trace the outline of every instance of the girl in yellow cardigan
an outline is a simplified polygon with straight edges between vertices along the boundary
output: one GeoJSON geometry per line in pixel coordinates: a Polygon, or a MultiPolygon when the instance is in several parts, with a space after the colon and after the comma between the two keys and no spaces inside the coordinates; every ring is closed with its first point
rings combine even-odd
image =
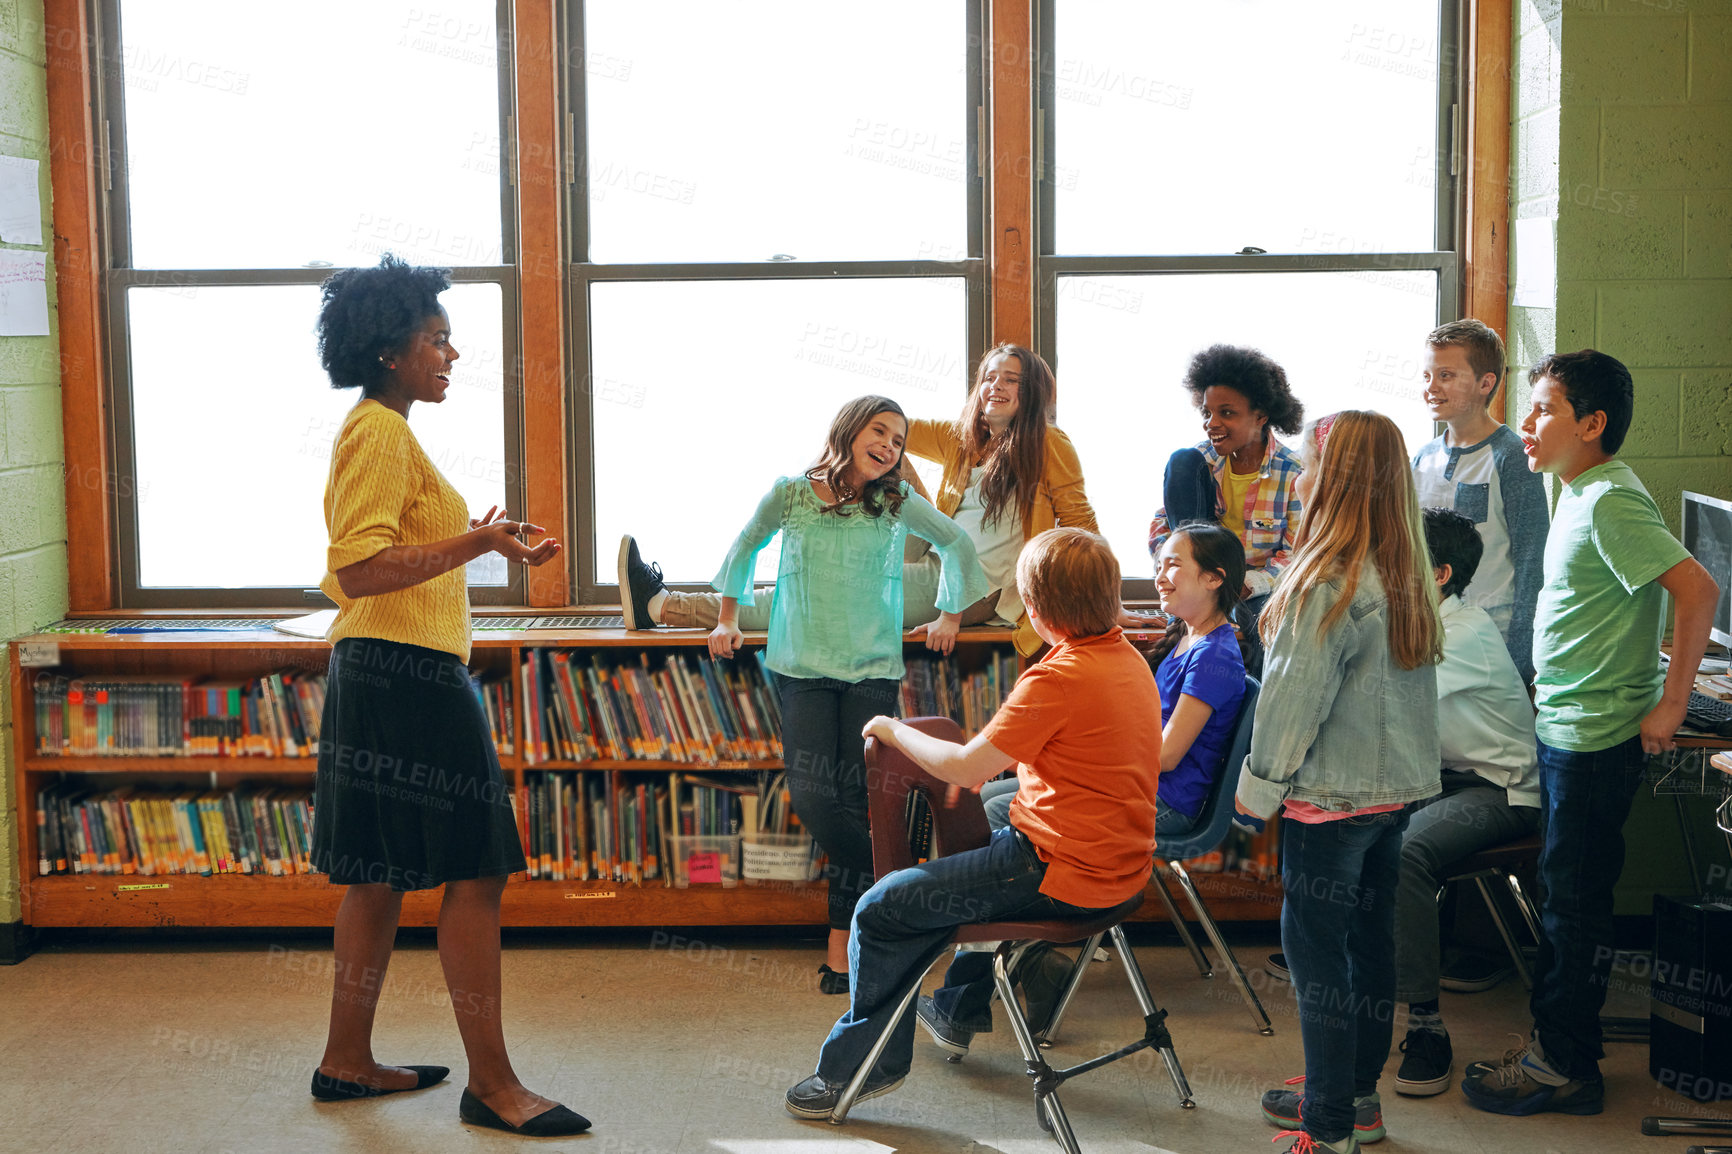
{"type": "MultiPolygon", "coordinates": [[[[938,558],[926,554],[904,566],[904,626],[925,637],[929,649],[950,653],[958,626],[994,623],[1014,627],[1016,648],[1027,657],[1041,646],[1018,596],[1014,575],[1016,560],[1026,540],[1058,525],[1099,532],[1095,514],[1086,496],[1080,462],[1069,437],[1046,420],[1054,399],[1054,377],[1045,360],[1026,348],[1003,342],[985,353],[961,415],[956,421],[916,420],[909,424],[905,452],[941,463],[943,472],[934,505],[964,528],[973,542],[992,592],[963,611],[956,626],[943,624],[934,605],[939,571],[938,558]]],[[[714,593],[687,594],[665,589],[658,566],[641,561],[634,537],[623,537],[619,557],[619,580],[626,627],[714,627],[720,605],[714,593]]],[[[760,597],[760,621],[742,606],[739,629],[766,629],[769,599],[760,597]]],[[[911,473],[910,481],[926,495],[911,473]]]]}

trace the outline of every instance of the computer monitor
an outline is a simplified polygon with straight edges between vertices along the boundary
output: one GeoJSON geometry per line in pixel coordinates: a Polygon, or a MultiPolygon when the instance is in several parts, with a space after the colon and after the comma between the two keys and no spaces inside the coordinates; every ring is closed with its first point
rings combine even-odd
{"type": "Polygon", "coordinates": [[[1711,626],[1711,638],[1719,645],[1732,647],[1732,501],[1685,490],[1682,495],[1682,543],[1719,585],[1719,596],[1711,626]]]}

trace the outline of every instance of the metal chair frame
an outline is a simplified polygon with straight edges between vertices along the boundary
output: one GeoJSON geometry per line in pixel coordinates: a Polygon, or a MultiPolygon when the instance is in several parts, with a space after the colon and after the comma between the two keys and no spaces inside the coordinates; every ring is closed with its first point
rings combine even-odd
{"type": "MultiPolygon", "coordinates": [[[[1532,901],[1523,888],[1512,865],[1486,865],[1445,876],[1437,894],[1440,903],[1449,884],[1471,880],[1475,883],[1524,987],[1531,991],[1533,984],[1532,975],[1522,948],[1517,942],[1489,884],[1491,878],[1501,879],[1535,942],[1540,940],[1541,933],[1538,913],[1532,901]]],[[[1507,844],[1516,845],[1534,839],[1532,834],[1507,844]]],[[[1493,846],[1479,853],[1502,851],[1506,846],[1493,846]]],[[[1534,857],[1539,853],[1537,844],[1534,849],[1534,857]]],[[[1471,862],[1475,854],[1464,860],[1471,862]]]]}
{"type": "MultiPolygon", "coordinates": [[[[1195,1102],[1165,1024],[1167,1012],[1156,1005],[1120,923],[1142,903],[1142,894],[1092,918],[1011,921],[959,926],[957,934],[921,966],[862,1063],[853,1074],[828,1117],[831,1124],[843,1124],[899,1022],[911,1009],[930,967],[955,946],[993,950],[993,983],[1031,1079],[1037,1120],[1067,1154],[1080,1154],[1080,1148],[1057,1091],[1066,1081],[1149,1047],[1159,1052],[1184,1109],[1194,1108],[1195,1102]],[[1041,1046],[1049,1043],[1100,941],[1109,935],[1143,1017],[1143,1036],[1125,1047],[1059,1070],[1047,1062],[1041,1046]],[[1028,949],[1038,942],[1066,943],[1084,942],[1050,1024],[1038,1034],[1031,1029],[1014,991],[1009,975],[1028,949]]],[[[904,829],[910,795],[924,795],[933,817],[933,857],[983,846],[990,835],[979,796],[965,792],[955,804],[945,805],[947,786],[892,748],[870,740],[866,745],[874,866],[879,877],[914,864],[904,829]]],[[[917,718],[906,723],[934,736],[960,743],[961,731],[949,718],[917,718]]]]}
{"type": "Polygon", "coordinates": [[[1214,971],[1178,909],[1159,867],[1163,862],[1181,888],[1191,908],[1231,978],[1262,1036],[1274,1034],[1272,1022],[1181,860],[1218,849],[1231,827],[1240,768],[1249,752],[1255,708],[1260,692],[1260,681],[1247,674],[1246,691],[1229,738],[1227,750],[1193,830],[1156,840],[1155,855],[1158,860],[1154,877],[1156,889],[1171,922],[1203,978],[1212,979],[1214,971]]]}

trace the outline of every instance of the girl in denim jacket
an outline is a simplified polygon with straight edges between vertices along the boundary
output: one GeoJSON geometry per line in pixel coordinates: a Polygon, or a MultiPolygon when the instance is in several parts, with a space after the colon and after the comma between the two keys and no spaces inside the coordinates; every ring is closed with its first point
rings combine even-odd
{"type": "Polygon", "coordinates": [[[1377,413],[1348,411],[1318,420],[1303,436],[1300,490],[1305,510],[1294,556],[1261,619],[1269,653],[1250,751],[1236,795],[1241,813],[1264,819],[1280,810],[1283,883],[1282,942],[1299,1006],[1306,1073],[1298,1090],[1273,1090],[1263,1096],[1264,1119],[1295,1132],[1290,1152],[1345,1154],[1385,1136],[1376,1086],[1391,1047],[1395,985],[1394,911],[1407,804],[1439,792],[1435,673],[1443,642],[1435,587],[1404,441],[1392,421],[1377,413]]]}

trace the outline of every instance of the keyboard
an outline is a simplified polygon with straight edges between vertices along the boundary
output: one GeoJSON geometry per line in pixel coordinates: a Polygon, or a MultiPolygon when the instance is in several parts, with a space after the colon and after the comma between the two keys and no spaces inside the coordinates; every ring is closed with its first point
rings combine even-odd
{"type": "Polygon", "coordinates": [[[1725,701],[1697,692],[1692,692],[1688,704],[1685,724],[1692,729],[1726,738],[1732,738],[1732,702],[1725,701]]]}

